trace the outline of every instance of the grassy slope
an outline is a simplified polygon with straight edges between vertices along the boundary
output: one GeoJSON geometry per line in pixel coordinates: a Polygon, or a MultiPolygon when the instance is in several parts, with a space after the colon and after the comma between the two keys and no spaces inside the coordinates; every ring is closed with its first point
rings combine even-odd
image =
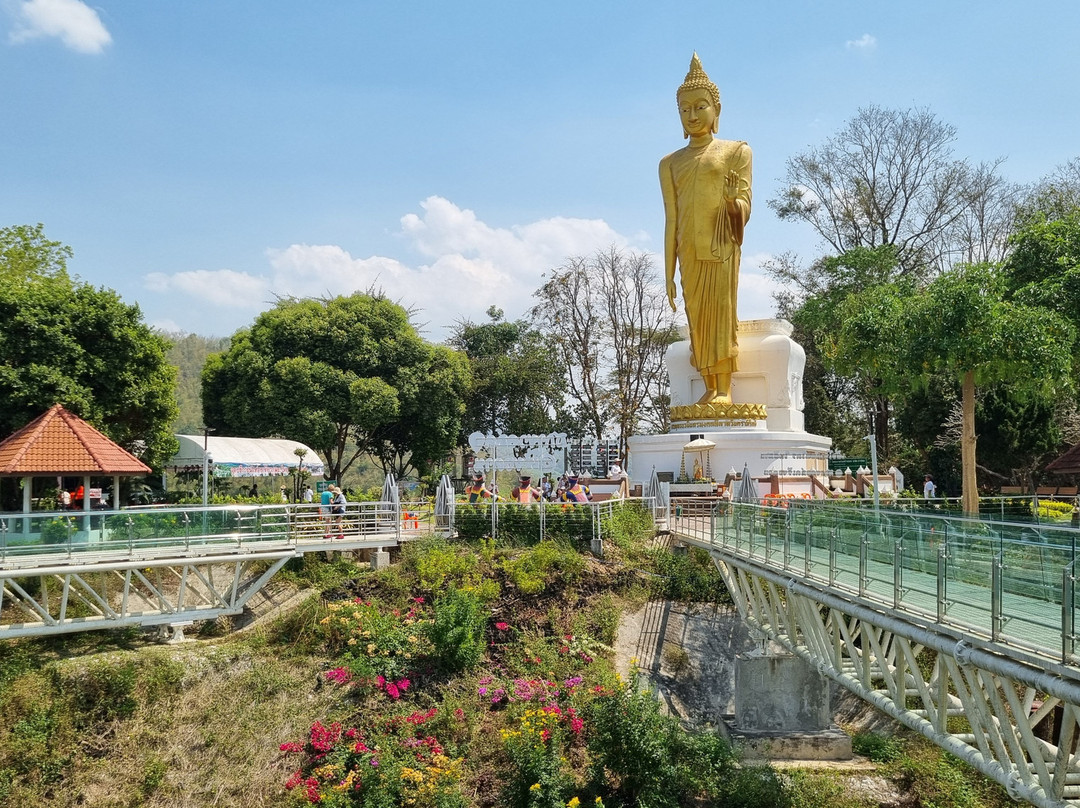
{"type": "MultiPolygon", "coordinates": [[[[281,786],[296,764],[278,749],[283,741],[300,739],[315,721],[356,721],[382,703],[325,683],[323,673],[333,662],[318,637],[326,606],[316,596],[282,619],[239,637],[225,637],[177,647],[144,646],[134,634],[85,635],[56,641],[14,643],[0,649],[0,790],[0,806],[142,806],[295,805],[298,797],[281,786]]],[[[478,568],[499,583],[491,620],[513,622],[517,639],[490,652],[501,656],[458,678],[445,678],[415,694],[417,707],[459,705],[469,708],[478,680],[491,665],[512,665],[521,652],[545,654],[544,667],[559,665],[547,639],[573,634],[611,641],[620,610],[640,605],[651,593],[699,597],[715,594],[715,583],[700,565],[672,566],[670,560],[651,556],[640,543],[610,547],[608,564],[589,563],[580,574],[560,573],[555,555],[537,563],[489,546],[462,556],[482,557],[478,568]],[[539,575],[547,585],[539,594],[526,593],[539,575]],[[641,575],[663,571],[663,579],[641,575]]],[[[883,763],[882,772],[905,788],[910,806],[1004,806],[1003,794],[915,737],[905,737],[883,763]]],[[[321,587],[330,598],[355,595],[391,603],[420,592],[430,596],[471,566],[452,553],[417,554],[381,575],[340,564],[320,567],[309,560],[296,576],[321,587]]],[[[467,788],[472,805],[494,805],[507,760],[497,740],[502,713],[473,710],[459,741],[471,750],[467,788]]],[[[800,808],[877,804],[847,788],[841,774],[795,774],[794,804],[800,808]]],[[[603,681],[613,676],[605,660],[599,658],[594,676],[603,681]]],[[[584,772],[584,757],[570,762],[584,772]]]]}

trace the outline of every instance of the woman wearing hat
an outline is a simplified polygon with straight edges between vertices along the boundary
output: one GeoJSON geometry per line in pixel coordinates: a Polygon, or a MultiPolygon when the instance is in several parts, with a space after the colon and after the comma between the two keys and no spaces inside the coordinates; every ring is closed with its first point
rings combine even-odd
{"type": "Polygon", "coordinates": [[[343,530],[343,523],[344,515],[346,510],[347,500],[341,488],[334,485],[332,489],[333,493],[333,497],[331,505],[331,511],[333,524],[333,528],[337,530],[336,539],[344,539],[343,530]]]}

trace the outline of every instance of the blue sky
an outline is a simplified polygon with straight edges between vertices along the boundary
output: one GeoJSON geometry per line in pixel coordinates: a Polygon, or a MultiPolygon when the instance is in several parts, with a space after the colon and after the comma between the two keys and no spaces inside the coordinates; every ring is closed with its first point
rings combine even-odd
{"type": "Polygon", "coordinates": [[[787,158],[835,133],[861,106],[926,107],[957,128],[956,155],[976,162],[1006,157],[1002,172],[1014,182],[1032,182],[1080,154],[1080,2],[1058,2],[683,2],[673,12],[656,3],[610,2],[279,2],[112,0],[0,0],[0,226],[44,222],[48,236],[74,248],[71,272],[139,304],[150,324],[221,337],[247,325],[279,295],[326,295],[378,287],[417,311],[430,339],[442,339],[457,319],[480,319],[493,303],[515,318],[526,311],[546,269],[612,244],[653,253],[661,248],[663,217],[656,172],[659,158],[683,144],[674,98],[695,49],[723,97],[720,137],[747,140],[754,150],[754,210],[746,233],[739,316],[746,319],[771,315],[770,284],[756,269],[767,257],[790,250],[810,260],[823,250],[807,226],[778,221],[765,203],[775,195],[787,158]]]}

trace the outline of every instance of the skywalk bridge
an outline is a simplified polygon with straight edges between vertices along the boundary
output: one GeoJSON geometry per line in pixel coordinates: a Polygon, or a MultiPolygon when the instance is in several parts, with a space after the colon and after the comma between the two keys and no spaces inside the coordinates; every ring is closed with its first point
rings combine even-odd
{"type": "Polygon", "coordinates": [[[677,539],[710,552],[746,622],[841,685],[1005,786],[1011,796],[1041,806],[1080,805],[1080,667],[1076,630],[1077,530],[1066,527],[965,519],[926,512],[903,512],[790,500],[784,507],[697,500],[674,503],[670,529],[677,539]]]}
{"type": "Polygon", "coordinates": [[[0,639],[139,625],[179,626],[242,612],[248,601],[290,560],[310,552],[388,549],[408,539],[448,529],[447,519],[437,517],[431,505],[388,501],[350,503],[341,517],[322,513],[318,505],[245,505],[0,515],[0,639]]]}
{"type": "MultiPolygon", "coordinates": [[[[541,507],[504,502],[466,505],[458,512],[449,478],[442,479],[433,502],[416,503],[400,502],[392,478],[384,485],[382,501],[349,503],[343,516],[323,513],[319,505],[242,505],[172,508],[138,508],[101,512],[74,511],[38,514],[0,514],[0,639],[129,626],[157,626],[181,628],[194,622],[239,613],[289,560],[311,552],[367,550],[384,551],[409,540],[431,535],[457,535],[456,517],[489,535],[498,536],[503,529],[520,530],[525,510],[542,538],[547,512],[560,506],[541,507]]],[[[575,526],[585,539],[598,539],[615,503],[608,501],[573,506],[575,526]]]]}

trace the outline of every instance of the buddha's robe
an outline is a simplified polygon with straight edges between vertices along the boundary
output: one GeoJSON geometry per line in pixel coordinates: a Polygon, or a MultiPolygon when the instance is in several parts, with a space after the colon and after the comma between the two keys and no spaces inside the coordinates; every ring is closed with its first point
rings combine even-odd
{"type": "Polygon", "coordinates": [[[660,164],[660,178],[669,225],[673,218],[675,225],[674,253],[677,258],[690,337],[692,365],[704,376],[737,371],[737,292],[744,228],[750,216],[752,175],[752,152],[746,142],[714,139],[705,147],[688,146],[665,157],[660,164]],[[734,212],[725,204],[724,191],[726,178],[732,170],[740,177],[734,212]]]}

